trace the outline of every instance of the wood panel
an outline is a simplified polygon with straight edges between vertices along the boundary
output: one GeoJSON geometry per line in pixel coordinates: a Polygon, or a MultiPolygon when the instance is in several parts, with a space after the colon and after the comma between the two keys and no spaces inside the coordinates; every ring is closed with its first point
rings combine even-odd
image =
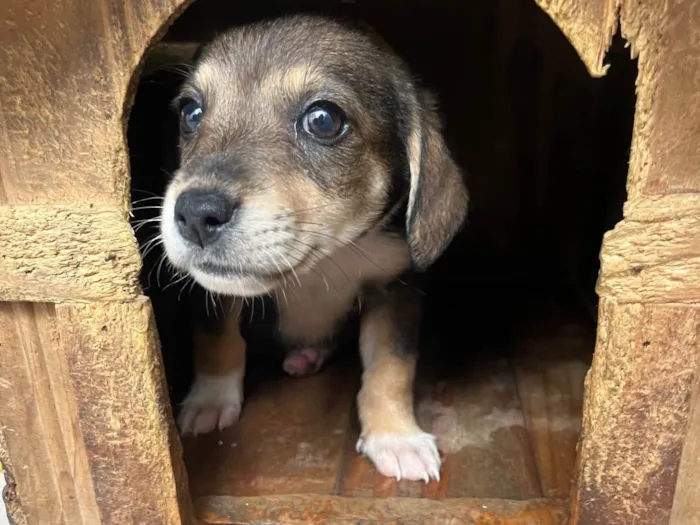
{"type": "Polygon", "coordinates": [[[600,76],[604,74],[607,68],[603,63],[605,55],[617,27],[617,11],[620,0],[598,0],[581,2],[576,0],[535,0],[538,5],[549,14],[576,49],[591,75],[600,76]]]}
{"type": "Polygon", "coordinates": [[[549,500],[515,501],[500,500],[454,499],[438,502],[424,499],[402,498],[376,499],[294,495],[258,498],[234,498],[223,496],[200,499],[200,514],[206,523],[221,524],[251,525],[262,523],[273,525],[300,525],[328,523],[335,525],[368,525],[373,524],[430,525],[458,524],[463,525],[564,525],[567,515],[565,502],[549,500]]]}
{"type": "Polygon", "coordinates": [[[360,429],[355,426],[345,454],[338,491],[339,495],[357,497],[420,497],[434,499],[457,498],[483,498],[528,499],[542,496],[532,451],[532,443],[527,432],[511,366],[506,360],[486,360],[472,363],[455,377],[423,379],[417,400],[417,414],[420,426],[435,435],[444,460],[440,482],[427,485],[403,480],[399,482],[380,476],[371,464],[354,451],[354,444],[360,429]]]}
{"type": "Polygon", "coordinates": [[[186,475],[183,468],[181,445],[174,427],[163,374],[163,368],[149,300],[142,298],[132,303],[95,303],[84,305],[60,305],[56,307],[60,348],[65,355],[68,372],[75,392],[77,417],[85,444],[84,450],[78,452],[86,454],[99,511],[100,522],[106,524],[161,525],[188,525],[192,519],[186,475]]]}
{"type": "Polygon", "coordinates": [[[700,163],[700,151],[697,146],[700,140],[700,91],[697,86],[700,81],[700,2],[696,0],[669,2],[621,2],[620,18],[623,36],[630,42],[633,55],[639,54],[639,74],[637,84],[637,106],[630,172],[629,197],[632,201],[651,195],[694,193],[700,192],[700,175],[697,168],[700,163]]]}
{"type": "Polygon", "coordinates": [[[572,497],[572,523],[579,525],[663,525],[669,522],[683,444],[686,434],[692,390],[698,373],[698,346],[700,342],[700,309],[696,306],[646,304],[619,304],[610,298],[602,298],[600,305],[596,350],[591,370],[586,381],[586,399],[577,469],[576,489],[572,497]]]}
{"type": "Polygon", "coordinates": [[[116,210],[86,206],[77,207],[57,206],[0,206],[0,301],[60,301],[121,300],[137,298],[139,291],[138,279],[141,261],[133,232],[124,215],[116,210]]]}
{"type": "MultiPolygon", "coordinates": [[[[64,358],[58,350],[56,319],[52,306],[44,304],[22,304],[0,303],[0,427],[10,458],[6,466],[16,484],[16,494],[22,504],[22,512],[29,525],[94,525],[100,522],[83,440],[77,420],[77,410],[64,358]]],[[[19,512],[14,504],[9,508],[14,515],[19,512]]]]}
{"type": "MultiPolygon", "coordinates": [[[[697,378],[693,397],[692,408],[686,439],[684,444],[675,496],[671,516],[670,525],[694,525],[700,523],[700,395],[700,373],[697,378]]],[[[700,361],[700,355],[696,358],[700,361]]]]}
{"type": "Polygon", "coordinates": [[[224,431],[188,438],[184,443],[194,497],[222,494],[234,496],[251,496],[269,494],[333,494],[348,435],[348,428],[359,383],[359,369],[352,367],[334,365],[318,374],[305,378],[280,377],[267,379],[255,387],[246,400],[242,417],[238,424],[224,431]]]}
{"type": "Polygon", "coordinates": [[[605,235],[600,257],[601,261],[601,273],[597,287],[598,294],[613,297],[619,302],[680,302],[697,303],[700,299],[700,218],[696,214],[662,221],[644,220],[636,221],[624,220],[605,235]]]}
{"type": "Polygon", "coordinates": [[[593,335],[583,330],[574,330],[574,334],[558,333],[533,335],[519,339],[514,350],[514,359],[518,388],[533,449],[544,496],[550,498],[567,498],[570,493],[582,416],[584,378],[589,366],[594,343],[593,335]]]}
{"type": "Polygon", "coordinates": [[[7,0],[0,7],[0,20],[4,21],[0,37],[0,148],[4,153],[0,158],[0,202],[19,203],[90,203],[115,205],[126,211],[128,199],[128,162],[124,136],[125,111],[130,105],[132,73],[136,70],[149,43],[164,31],[168,23],[188,1],[184,0],[151,0],[147,2],[99,0],[85,4],[74,0],[39,1],[7,0]]]}

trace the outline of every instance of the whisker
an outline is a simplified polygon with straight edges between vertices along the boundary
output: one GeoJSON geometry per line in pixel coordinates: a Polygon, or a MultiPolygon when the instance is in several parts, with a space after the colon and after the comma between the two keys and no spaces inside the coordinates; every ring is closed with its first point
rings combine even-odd
{"type": "Polygon", "coordinates": [[[134,224],[133,229],[134,233],[136,233],[145,226],[149,224],[155,223],[159,223],[160,222],[160,218],[154,218],[152,219],[147,219],[140,221],[136,221],[139,222],[134,224]]]}
{"type": "MultiPolygon", "coordinates": [[[[368,253],[365,251],[353,241],[343,241],[331,235],[325,233],[303,228],[290,228],[300,233],[307,233],[327,238],[336,242],[341,245],[349,248],[372,264],[387,275],[389,272],[370,257],[368,253]]],[[[316,223],[307,223],[311,225],[316,223]]]]}
{"type": "Polygon", "coordinates": [[[142,206],[130,209],[133,212],[145,210],[152,209],[162,210],[165,206],[154,206],[148,205],[150,206],[142,206]]]}
{"type": "Polygon", "coordinates": [[[164,257],[161,257],[157,272],[156,273],[156,281],[159,288],[160,290],[161,288],[160,277],[163,264],[166,259],[165,255],[166,255],[164,251],[163,256],[164,257]]]}
{"type": "MultiPolygon", "coordinates": [[[[352,287],[353,281],[347,274],[337,261],[333,257],[332,255],[326,255],[323,259],[319,258],[319,262],[321,260],[327,259],[334,264],[337,269],[341,272],[352,287]]],[[[292,240],[305,246],[313,250],[314,246],[310,244],[304,242],[299,239],[292,239],[292,240]]]]}
{"type": "Polygon", "coordinates": [[[285,218],[304,213],[324,208],[332,205],[334,203],[329,203],[327,204],[321,205],[313,207],[295,211],[284,214],[281,214],[276,217],[280,218],[285,218]]]}
{"type": "Polygon", "coordinates": [[[137,188],[131,188],[131,191],[134,192],[138,192],[144,194],[153,196],[157,197],[159,196],[155,193],[150,191],[137,188]]]}
{"type": "Polygon", "coordinates": [[[164,197],[159,196],[155,195],[156,196],[152,196],[135,200],[136,201],[132,201],[131,205],[137,204],[143,202],[155,200],[164,200],[164,197]]]}
{"type": "Polygon", "coordinates": [[[280,252],[280,256],[284,259],[290,270],[294,276],[297,282],[299,287],[301,288],[302,286],[301,282],[296,272],[291,264],[287,258],[281,253],[280,252]]]}

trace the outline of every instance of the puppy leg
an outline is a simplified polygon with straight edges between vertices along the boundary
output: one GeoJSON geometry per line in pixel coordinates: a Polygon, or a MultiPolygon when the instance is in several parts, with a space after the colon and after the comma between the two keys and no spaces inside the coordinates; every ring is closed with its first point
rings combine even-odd
{"type": "Polygon", "coordinates": [[[232,425],[238,420],[243,400],[243,383],[245,364],[246,343],[240,333],[240,302],[234,299],[234,304],[229,308],[218,331],[212,332],[199,328],[194,334],[195,356],[195,378],[194,383],[183,404],[178,423],[183,434],[191,433],[195,435],[212,431],[216,428],[220,430],[232,425]]]}
{"type": "Polygon", "coordinates": [[[413,387],[417,357],[420,314],[420,300],[405,285],[397,285],[383,294],[377,293],[368,304],[362,319],[360,338],[360,350],[364,367],[363,382],[358,397],[358,408],[362,431],[356,449],[369,458],[381,474],[399,479],[420,480],[428,481],[432,478],[438,480],[441,463],[434,436],[421,430],[415,418],[413,404],[413,387]]]}

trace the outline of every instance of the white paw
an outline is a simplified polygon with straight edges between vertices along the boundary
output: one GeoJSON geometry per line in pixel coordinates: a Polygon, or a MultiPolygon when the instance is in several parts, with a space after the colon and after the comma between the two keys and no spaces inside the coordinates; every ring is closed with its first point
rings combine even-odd
{"type": "Polygon", "coordinates": [[[359,438],[357,445],[357,451],[368,457],[382,475],[400,480],[422,480],[428,483],[431,479],[440,480],[440,474],[441,460],[437,449],[435,437],[427,432],[408,436],[394,435],[369,435],[359,438]]]}
{"type": "Polygon", "coordinates": [[[234,424],[239,419],[243,398],[243,375],[239,371],[225,376],[207,376],[203,375],[196,377],[194,385],[184,401],[178,420],[178,424],[183,435],[191,434],[195,435],[210,432],[217,428],[221,430],[234,424]]]}

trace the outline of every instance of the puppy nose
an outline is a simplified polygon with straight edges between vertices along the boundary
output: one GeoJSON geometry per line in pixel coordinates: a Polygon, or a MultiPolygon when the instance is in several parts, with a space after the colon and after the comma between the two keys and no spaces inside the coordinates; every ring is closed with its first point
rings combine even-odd
{"type": "Polygon", "coordinates": [[[186,239],[202,247],[210,244],[216,241],[220,235],[225,225],[229,223],[238,204],[223,194],[215,191],[195,190],[189,190],[182,193],[177,199],[174,210],[176,223],[180,234],[186,239]]]}

